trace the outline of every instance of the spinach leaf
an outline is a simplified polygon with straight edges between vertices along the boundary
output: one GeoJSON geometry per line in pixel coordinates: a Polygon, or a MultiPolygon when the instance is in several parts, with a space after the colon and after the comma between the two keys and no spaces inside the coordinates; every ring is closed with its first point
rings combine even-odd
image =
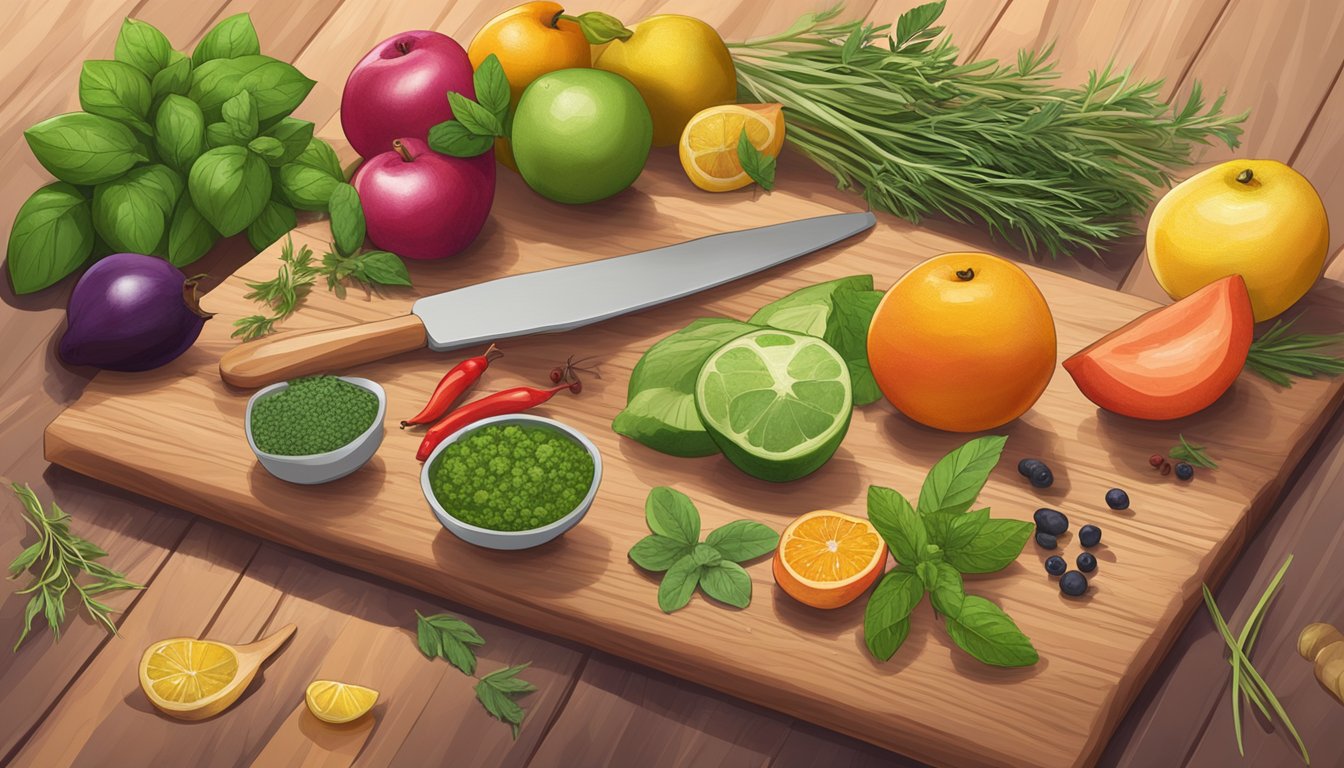
{"type": "Polygon", "coordinates": [[[1028,666],[1037,662],[1039,657],[1031,642],[1003,610],[987,599],[974,595],[964,595],[960,602],[940,609],[944,616],[947,631],[954,643],[981,662],[994,666],[1007,667],[1028,666]]]}
{"type": "Polygon", "coordinates": [[[109,246],[118,251],[149,254],[157,251],[166,231],[167,221],[182,191],[181,178],[165,165],[150,165],[134,169],[117,179],[96,186],[93,194],[92,221],[97,232],[109,246]]]}
{"type": "Polygon", "coordinates": [[[262,135],[276,139],[283,145],[283,151],[277,165],[294,161],[307,149],[313,138],[314,124],[310,122],[289,117],[285,117],[268,130],[262,135]]]}
{"type": "Polygon", "coordinates": [[[699,514],[692,501],[686,495],[667,486],[659,486],[652,489],[646,499],[645,515],[648,526],[655,533],[675,540],[693,548],[699,541],[701,524],[699,514]]]}
{"type": "Polygon", "coordinates": [[[62,182],[55,182],[37,190],[22,204],[15,218],[8,242],[7,258],[8,270],[16,294],[27,294],[46,288],[70,274],[88,259],[95,244],[89,202],[75,186],[62,182]]]}
{"type": "Polygon", "coordinates": [[[677,561],[691,553],[693,547],[681,541],[655,533],[645,537],[635,544],[628,553],[631,560],[641,568],[649,571],[658,572],[666,571],[677,561]]]}
{"type": "Polygon", "coordinates": [[[259,253],[293,229],[297,224],[295,209],[270,199],[259,215],[246,229],[248,240],[254,250],[259,253]]]}
{"type": "Polygon", "coordinates": [[[126,17],[123,23],[114,46],[114,58],[118,61],[134,67],[147,78],[153,78],[170,63],[170,57],[173,52],[170,42],[163,33],[151,24],[126,17]]]}
{"type": "Polygon", "coordinates": [[[222,20],[203,37],[193,52],[192,59],[195,66],[199,66],[211,60],[236,58],[260,53],[259,39],[248,14],[240,13],[222,20]]]}
{"type": "Polygon", "coordinates": [[[290,113],[301,103],[315,84],[290,64],[262,55],[246,55],[236,58],[215,58],[196,64],[191,75],[191,84],[188,95],[199,104],[208,122],[219,121],[224,103],[243,91],[250,91],[261,127],[267,128],[290,113]]]}
{"type": "Polygon", "coordinates": [[[710,598],[737,608],[746,608],[750,603],[752,595],[752,585],[751,578],[741,566],[729,560],[722,560],[712,565],[703,566],[699,582],[699,586],[710,598]]]}
{"type": "Polygon", "coordinates": [[[330,226],[336,250],[341,256],[350,256],[356,253],[363,245],[366,235],[366,225],[358,193],[352,185],[343,182],[336,185],[329,200],[330,226]]]}
{"type": "Polygon", "coordinates": [[[192,67],[190,59],[173,51],[176,58],[153,76],[150,89],[152,101],[158,101],[170,94],[185,96],[189,90],[192,67]]]}
{"type": "Polygon", "coordinates": [[[883,661],[890,659],[907,638],[910,628],[909,617],[922,599],[925,591],[922,583],[912,567],[902,565],[884,575],[866,605],[864,617],[864,637],[865,643],[874,657],[883,661]]]}
{"type": "Polygon", "coordinates": [[[78,90],[81,107],[88,113],[107,117],[124,123],[142,134],[149,135],[151,131],[146,121],[150,105],[150,85],[143,72],[128,64],[113,60],[89,60],[82,65],[78,90]]]}
{"type": "Polygon", "coordinates": [[[283,163],[283,157],[286,149],[280,140],[269,136],[258,136],[247,143],[247,148],[260,157],[271,167],[277,167],[283,163]]]}
{"type": "Polygon", "coordinates": [[[200,212],[220,234],[227,237],[243,231],[264,209],[270,197],[271,179],[266,163],[243,147],[228,146],[209,150],[196,160],[191,169],[187,185],[194,202],[200,212]]]}
{"type": "Polygon", "coordinates": [[[658,604],[663,613],[670,613],[685,607],[689,602],[700,580],[702,569],[690,554],[681,558],[668,569],[660,584],[658,592],[658,604]]]}
{"type": "Polygon", "coordinates": [[[988,573],[998,571],[1015,561],[1032,535],[1034,525],[1028,522],[1006,519],[989,519],[989,509],[982,509],[970,513],[952,516],[943,548],[945,561],[962,573],[988,573]]]}
{"type": "Polygon", "coordinates": [[[918,509],[921,515],[940,513],[960,514],[968,510],[980,492],[1000,457],[1007,438],[1002,436],[986,436],[972,440],[947,454],[928,473],[922,486],[918,502],[918,509]]]}
{"type": "Polygon", "coordinates": [[[60,180],[79,185],[93,185],[112,180],[127,171],[138,162],[146,162],[147,158],[135,136],[127,126],[107,117],[81,112],[56,115],[24,131],[24,136],[35,157],[51,173],[60,180]]]}
{"type": "Polygon", "coordinates": [[[205,125],[203,116],[198,106],[188,98],[170,93],[161,103],[155,116],[155,146],[160,157],[169,165],[181,173],[186,173],[204,150],[204,137],[205,125]]]}
{"type": "Polygon", "coordinates": [[[208,252],[219,238],[219,234],[201,214],[196,208],[188,194],[184,194],[180,198],[174,211],[172,220],[169,226],[167,256],[168,261],[179,268],[195,261],[208,252]]]}
{"type": "Polygon", "coordinates": [[[232,143],[245,144],[256,137],[259,129],[257,108],[250,93],[244,89],[226,101],[221,108],[222,120],[237,141],[232,143]]]}
{"type": "Polygon", "coordinates": [[[923,523],[905,498],[894,490],[877,486],[869,486],[867,498],[867,508],[869,520],[886,542],[896,560],[903,565],[913,565],[923,559],[929,541],[923,523]]]}
{"type": "Polygon", "coordinates": [[[724,559],[739,563],[754,559],[773,552],[779,544],[780,535],[767,526],[754,521],[744,520],[737,520],[715,529],[706,538],[705,543],[715,548],[724,559]]]}

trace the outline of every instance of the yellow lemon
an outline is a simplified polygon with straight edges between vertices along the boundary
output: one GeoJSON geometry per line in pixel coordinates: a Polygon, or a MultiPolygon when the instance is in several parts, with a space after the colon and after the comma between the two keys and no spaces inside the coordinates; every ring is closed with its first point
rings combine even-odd
{"type": "Polygon", "coordinates": [[[294,632],[295,626],[290,623],[266,638],[246,645],[236,646],[220,642],[181,637],[158,641],[149,646],[142,655],[138,671],[140,686],[153,705],[170,716],[185,720],[202,720],[221,713],[238,699],[255,676],[262,662],[279,648],[294,632]]]}
{"type": "Polygon", "coordinates": [[[332,681],[318,680],[308,686],[305,693],[305,701],[310,712],[316,717],[324,722],[335,724],[348,723],[361,717],[370,711],[379,697],[378,691],[360,686],[332,681]]]}
{"type": "Polygon", "coordinates": [[[1221,164],[1193,176],[1168,192],[1154,209],[1147,231],[1147,256],[1158,283],[1174,299],[1182,299],[1216,280],[1238,273],[1245,279],[1257,323],[1281,314],[1305,294],[1320,276],[1329,242],[1328,220],[1322,201],[1309,181],[1289,166],[1273,160],[1237,160],[1221,164]]]}
{"type": "Polygon", "coordinates": [[[727,47],[714,29],[703,21],[682,15],[655,15],[632,26],[633,35],[627,41],[613,40],[595,56],[594,67],[622,75],[637,87],[653,117],[653,146],[671,146],[677,143],[686,125],[694,115],[707,107],[733,103],[736,99],[736,82],[735,69],[727,47]]]}
{"type": "Polygon", "coordinates": [[[686,126],[679,143],[680,162],[689,179],[699,188],[713,192],[736,190],[753,182],[743,169],[738,154],[739,137],[745,129],[750,142],[765,156],[776,157],[779,153],[786,133],[781,104],[752,104],[709,107],[696,114],[686,126]]]}

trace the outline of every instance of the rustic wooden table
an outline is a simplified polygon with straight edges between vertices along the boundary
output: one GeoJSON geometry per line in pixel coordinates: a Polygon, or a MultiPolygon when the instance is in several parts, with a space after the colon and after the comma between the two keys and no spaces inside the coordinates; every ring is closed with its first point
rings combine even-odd
{"type": "MultiPolygon", "coordinates": [[[[149,588],[109,598],[120,611],[121,638],[110,638],[83,618],[73,620],[58,645],[40,631],[15,654],[0,653],[0,761],[21,765],[434,765],[855,765],[907,765],[899,756],[592,651],[515,627],[302,555],[48,466],[42,458],[41,432],[63,407],[76,400],[93,371],[65,369],[53,356],[70,284],[33,296],[14,297],[4,282],[0,322],[6,364],[0,378],[0,478],[29,484],[73,514],[76,530],[114,553],[115,565],[149,588]],[[251,638],[269,624],[295,621],[303,626],[284,656],[227,716],[187,727],[154,715],[129,674],[145,645],[188,620],[218,638],[251,638]],[[517,741],[477,711],[468,680],[442,664],[426,676],[405,619],[415,610],[462,612],[490,641],[482,654],[493,665],[532,660],[528,721],[517,741]],[[379,709],[377,720],[350,731],[308,733],[289,690],[318,675],[335,676],[374,653],[386,667],[384,694],[398,705],[379,709]]],[[[943,20],[967,55],[1002,57],[1053,42],[1064,78],[1077,79],[1111,59],[1135,63],[1138,75],[1165,78],[1164,95],[1183,94],[1195,79],[1231,93],[1230,110],[1252,109],[1240,155],[1289,161],[1315,183],[1335,219],[1344,221],[1344,180],[1335,170],[1344,158],[1344,48],[1334,44],[1344,30],[1344,3],[1324,0],[951,0],[943,20]]],[[[250,0],[23,0],[0,10],[0,150],[7,175],[0,186],[0,238],[21,201],[47,178],[22,143],[21,130],[47,116],[77,108],[75,85],[81,60],[109,56],[121,18],[130,15],[156,24],[180,47],[190,46],[219,18],[248,10],[268,52],[312,73],[345,62],[397,30],[435,28],[464,40],[509,0],[437,3],[424,0],[295,0],[285,3],[250,0]]],[[[1318,765],[1344,765],[1343,711],[1321,692],[1293,648],[1298,630],[1313,619],[1344,621],[1344,585],[1332,567],[1344,564],[1336,520],[1344,489],[1344,419],[1336,417],[1300,467],[1286,493],[1217,592],[1222,607],[1239,624],[1288,552],[1298,557],[1256,646],[1257,665],[1292,715],[1318,765]]],[[[1142,694],[1102,758],[1103,765],[1292,765],[1295,749],[1282,731],[1247,717],[1245,762],[1237,757],[1229,713],[1228,668],[1211,623],[1198,613],[1142,694]]],[[[776,30],[821,0],[640,3],[611,0],[600,7],[630,21],[657,12],[681,12],[705,18],[730,39],[776,30]]],[[[1161,299],[1136,240],[1090,262],[1051,265],[1095,283],[1161,299]]],[[[299,114],[323,127],[335,118],[340,83],[322,82],[299,114]]],[[[227,274],[251,256],[246,243],[226,242],[204,260],[201,270],[227,274]]],[[[27,534],[11,497],[0,502],[0,538],[11,549],[27,534]]],[[[856,1],[848,11],[890,21],[915,0],[856,1]]],[[[8,593],[0,606],[0,628],[17,626],[24,600],[8,593]]],[[[1333,238],[1327,278],[1344,280],[1343,232],[1333,238]]],[[[1220,147],[1199,158],[1208,164],[1234,156],[1220,147]]],[[[1048,738],[1048,702],[1042,702],[1042,738],[1048,738]]],[[[1344,285],[1324,283],[1317,291],[1344,292],[1344,285]]]]}

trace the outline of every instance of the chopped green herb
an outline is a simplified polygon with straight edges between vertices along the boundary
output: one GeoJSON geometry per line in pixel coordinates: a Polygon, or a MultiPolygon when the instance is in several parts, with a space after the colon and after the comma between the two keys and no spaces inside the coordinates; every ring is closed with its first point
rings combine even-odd
{"type": "Polygon", "coordinates": [[[372,391],[332,376],[315,376],[295,379],[284,389],[259,399],[251,409],[251,435],[258,449],[266,453],[284,456],[306,456],[330,452],[350,443],[372,426],[378,412],[378,398],[372,391]]]}
{"type": "Polygon", "coordinates": [[[1246,367],[1261,376],[1280,386],[1292,387],[1292,376],[1311,378],[1321,374],[1332,376],[1344,372],[1344,358],[1316,351],[1326,347],[1344,344],[1344,333],[1324,335],[1312,334],[1288,334],[1289,330],[1298,318],[1285,322],[1279,321],[1253,341],[1247,357],[1246,367]]]}

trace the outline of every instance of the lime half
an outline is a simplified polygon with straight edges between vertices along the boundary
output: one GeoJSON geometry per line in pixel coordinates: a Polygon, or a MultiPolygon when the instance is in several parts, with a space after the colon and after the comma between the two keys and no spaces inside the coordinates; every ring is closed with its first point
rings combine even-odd
{"type": "Polygon", "coordinates": [[[778,482],[795,480],[817,470],[835,453],[849,426],[852,409],[852,388],[848,370],[842,357],[822,339],[776,330],[762,330],[733,339],[714,352],[705,362],[697,379],[695,393],[696,408],[710,436],[734,465],[756,478],[778,482]]]}

